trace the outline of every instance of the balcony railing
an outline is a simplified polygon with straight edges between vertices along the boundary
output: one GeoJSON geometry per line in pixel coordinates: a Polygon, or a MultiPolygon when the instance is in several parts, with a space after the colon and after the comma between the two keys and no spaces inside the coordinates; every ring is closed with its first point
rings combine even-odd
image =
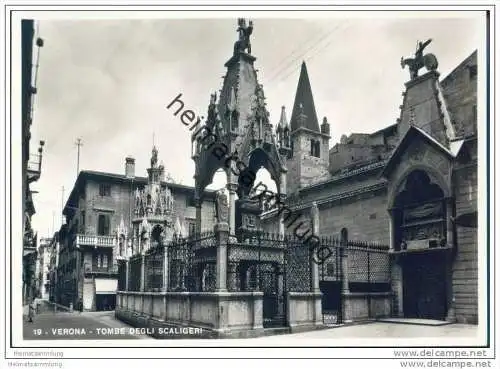
{"type": "Polygon", "coordinates": [[[118,267],[115,265],[111,265],[107,267],[102,267],[94,266],[90,264],[85,264],[84,266],[84,270],[85,274],[118,274],[118,267]]]}
{"type": "Polygon", "coordinates": [[[41,173],[42,157],[44,142],[45,141],[40,141],[40,146],[38,150],[38,154],[31,154],[29,157],[27,164],[27,177],[28,183],[30,183],[36,181],[40,178],[41,173]]]}
{"type": "Polygon", "coordinates": [[[83,246],[106,247],[114,247],[116,244],[116,238],[113,236],[90,235],[82,234],[77,234],[76,240],[77,244],[77,247],[83,246]]]}

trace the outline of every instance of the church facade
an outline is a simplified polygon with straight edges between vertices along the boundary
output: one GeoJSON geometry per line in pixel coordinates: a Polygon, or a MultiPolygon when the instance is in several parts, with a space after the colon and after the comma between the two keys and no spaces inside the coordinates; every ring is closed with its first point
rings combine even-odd
{"type": "MultiPolygon", "coordinates": [[[[329,126],[325,117],[319,127],[306,66],[302,66],[290,123],[283,112],[278,126],[290,127],[292,153],[287,159],[287,208],[295,214],[308,214],[307,210],[316,202],[320,212],[319,235],[344,235],[348,239],[377,241],[388,245],[391,256],[392,309],[394,317],[421,318],[478,323],[477,267],[477,55],[475,51],[442,80],[435,68],[420,76],[413,74],[405,86],[400,107],[401,113],[396,123],[371,134],[355,133],[344,137],[329,150],[329,126]]],[[[262,216],[261,224],[266,231],[277,227],[277,209],[268,209],[262,216]]]]}

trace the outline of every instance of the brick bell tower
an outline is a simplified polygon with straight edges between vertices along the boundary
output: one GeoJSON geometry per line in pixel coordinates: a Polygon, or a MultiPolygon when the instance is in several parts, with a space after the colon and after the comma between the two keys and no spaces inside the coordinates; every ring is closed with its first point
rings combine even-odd
{"type": "Polygon", "coordinates": [[[326,179],[329,177],[328,166],[329,162],[328,158],[330,134],[330,126],[325,116],[320,128],[317,116],[311,87],[305,62],[303,62],[301,68],[300,75],[296,92],[290,124],[291,155],[287,158],[287,194],[291,195],[296,192],[301,188],[326,179]]]}

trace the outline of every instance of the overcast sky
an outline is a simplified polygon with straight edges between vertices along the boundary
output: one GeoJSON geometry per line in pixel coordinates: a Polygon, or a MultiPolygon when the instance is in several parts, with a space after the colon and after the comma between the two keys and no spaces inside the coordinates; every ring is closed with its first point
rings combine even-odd
{"type": "MultiPolygon", "coordinates": [[[[41,237],[53,232],[53,213],[56,231],[61,221],[61,186],[65,187],[65,202],[76,178],[76,137],[83,138],[79,168],[123,174],[125,157],[129,155],[136,159],[136,175],[145,176],[150,156],[154,133],[160,159],[174,179],[188,185],[193,185],[194,164],[190,158],[190,132],[165,106],[181,92],[186,107],[205,117],[211,93],[220,90],[225,69],[224,64],[231,56],[234,42],[237,38],[236,19],[207,19],[215,15],[210,12],[205,19],[105,20],[40,20],[39,33],[46,43],[41,51],[31,149],[35,152],[38,139],[46,140],[41,180],[34,184],[36,214],[32,220],[41,237]]],[[[338,142],[341,135],[356,132],[369,133],[394,123],[398,117],[404,85],[410,75],[400,67],[400,58],[411,56],[418,40],[434,39],[425,51],[434,53],[438,57],[440,74],[444,77],[473,51],[484,47],[484,20],[479,13],[435,13],[432,17],[420,12],[406,13],[404,19],[395,11],[376,18],[367,13],[343,18],[319,19],[274,19],[254,17],[254,29],[251,40],[259,81],[263,84],[272,123],[277,124],[282,104],[290,117],[302,60],[306,61],[319,121],[325,115],[331,125],[331,146],[338,142]]],[[[214,187],[221,185],[218,177],[214,187]]]]}

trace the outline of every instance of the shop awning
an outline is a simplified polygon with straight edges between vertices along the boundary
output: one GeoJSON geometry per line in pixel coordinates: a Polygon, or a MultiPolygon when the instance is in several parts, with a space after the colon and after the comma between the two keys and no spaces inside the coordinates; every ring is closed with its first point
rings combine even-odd
{"type": "Polygon", "coordinates": [[[95,286],[96,294],[116,294],[117,286],[117,280],[115,279],[100,279],[96,278],[95,281],[95,286]]]}

